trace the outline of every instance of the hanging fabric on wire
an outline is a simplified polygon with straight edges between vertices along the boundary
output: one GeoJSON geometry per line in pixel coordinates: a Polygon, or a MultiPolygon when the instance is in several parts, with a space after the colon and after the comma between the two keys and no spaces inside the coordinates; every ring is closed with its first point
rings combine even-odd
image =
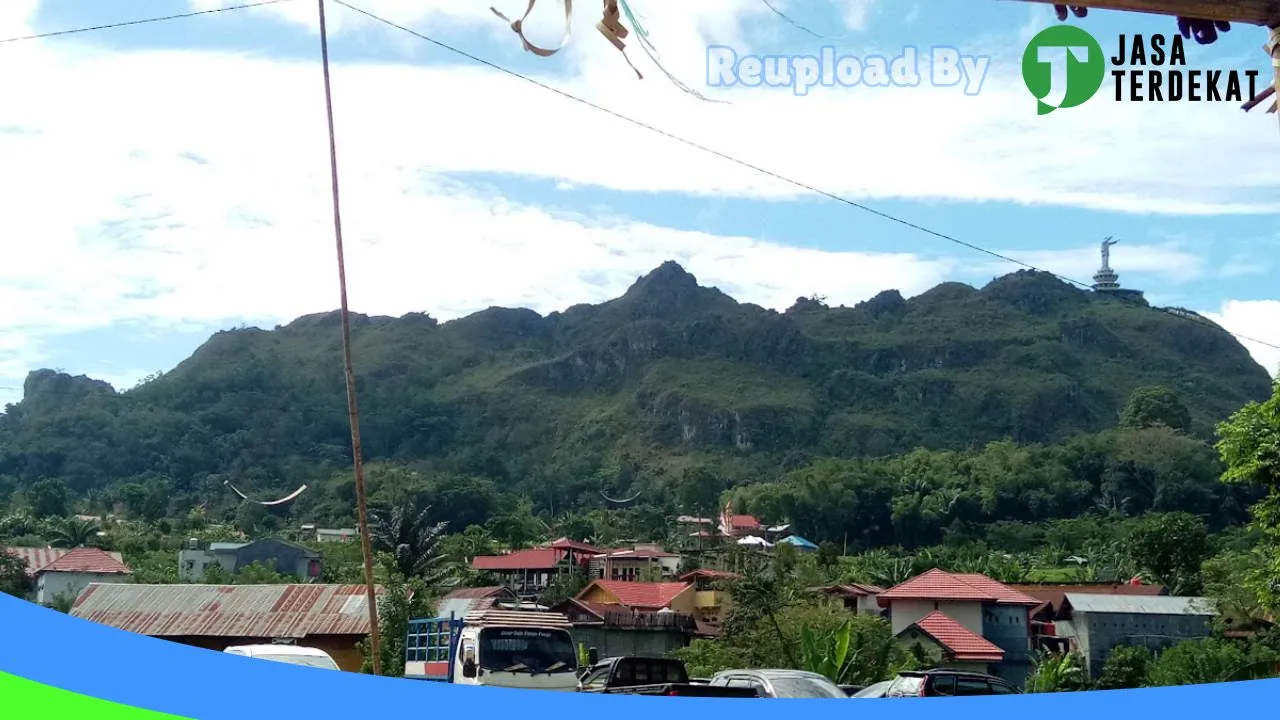
{"type": "MultiPolygon", "coordinates": [[[[705,101],[723,103],[727,101],[709,99],[677,78],[665,68],[658,57],[657,50],[648,39],[648,35],[625,0],[603,0],[602,19],[596,23],[597,30],[622,53],[623,57],[641,80],[644,76],[627,55],[625,41],[632,33],[621,20],[623,13],[637,36],[637,42],[662,73],[674,84],[683,91],[705,101]]],[[[571,38],[572,14],[572,0],[563,0],[564,14],[564,31],[560,44],[553,48],[546,48],[535,45],[526,38],[523,25],[535,8],[537,0],[529,0],[524,14],[520,18],[513,20],[494,7],[490,7],[491,11],[509,25],[520,39],[525,50],[542,57],[550,57],[568,45],[571,38]]]]}

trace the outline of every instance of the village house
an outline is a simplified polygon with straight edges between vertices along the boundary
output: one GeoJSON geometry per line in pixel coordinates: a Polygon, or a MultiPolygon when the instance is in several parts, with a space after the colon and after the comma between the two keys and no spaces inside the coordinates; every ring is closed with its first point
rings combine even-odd
{"type": "Polygon", "coordinates": [[[588,562],[592,577],[596,579],[639,581],[651,578],[656,579],[670,579],[675,577],[679,570],[681,559],[679,555],[663,551],[661,547],[652,544],[637,545],[633,548],[611,549],[591,558],[588,562]]]}
{"type": "Polygon", "coordinates": [[[213,542],[205,549],[201,549],[197,539],[188,540],[186,547],[179,551],[179,581],[185,583],[202,583],[208,568],[217,565],[228,575],[234,574],[254,564],[267,567],[281,574],[291,576],[301,581],[318,581],[322,574],[322,559],[319,553],[302,545],[279,539],[269,538],[243,543],[213,542]]]}
{"type": "Polygon", "coordinates": [[[1009,585],[1015,589],[1042,601],[1042,605],[1032,609],[1030,615],[1030,630],[1033,650],[1054,653],[1068,652],[1071,646],[1069,638],[1060,635],[1057,631],[1056,620],[1061,614],[1067,593],[1144,596],[1168,596],[1168,589],[1161,585],[1150,585],[1131,582],[1125,583],[1091,584],[1039,584],[1009,585]]]}
{"type": "Polygon", "coordinates": [[[709,634],[719,635],[723,621],[732,604],[731,594],[723,588],[725,582],[739,578],[739,574],[709,569],[697,569],[679,576],[678,581],[685,583],[691,583],[694,588],[694,606],[693,613],[702,631],[709,634]]]}
{"type": "Polygon", "coordinates": [[[544,546],[489,556],[477,556],[472,560],[471,567],[490,575],[497,583],[513,590],[521,600],[535,599],[544,593],[555,579],[570,572],[576,568],[587,569],[591,558],[604,554],[605,550],[565,538],[561,538],[544,546]]]}
{"type": "Polygon", "coordinates": [[[1041,601],[981,574],[952,573],[934,569],[910,579],[878,595],[877,602],[888,610],[892,631],[905,646],[918,648],[938,665],[971,669],[983,667],[989,672],[1018,686],[1023,685],[1033,670],[1029,621],[1030,610],[1041,605],[1041,601]]]}
{"type": "Polygon", "coordinates": [[[1112,649],[1119,646],[1143,646],[1155,652],[1185,640],[1202,638],[1211,634],[1211,623],[1217,612],[1211,600],[1201,597],[1157,596],[1073,593],[1068,591],[1055,619],[1056,634],[1069,640],[1070,649],[1081,656],[1086,674],[1093,678],[1100,671],[1112,649]]]}
{"type": "Polygon", "coordinates": [[[887,612],[880,605],[877,598],[885,590],[877,586],[851,583],[845,584],[810,588],[810,592],[819,593],[831,601],[839,604],[848,611],[859,614],[882,616],[887,612]]]}
{"type": "Polygon", "coordinates": [[[343,671],[359,672],[364,658],[359,646],[370,631],[366,585],[283,584],[279,585],[131,585],[94,583],[79,594],[70,615],[123,630],[196,647],[219,651],[233,645],[262,644],[285,641],[320,649],[331,655],[343,671]]]}
{"type": "Polygon", "coordinates": [[[53,605],[59,602],[71,603],[90,584],[97,582],[128,583],[132,578],[132,571],[123,561],[121,554],[90,547],[70,549],[51,548],[12,547],[2,549],[6,553],[19,558],[24,562],[28,577],[32,580],[33,590],[26,599],[41,605],[53,605]]]}
{"type": "Polygon", "coordinates": [[[514,608],[520,606],[520,602],[514,591],[504,586],[492,586],[490,587],[466,588],[455,589],[443,596],[437,606],[437,616],[444,617],[464,618],[468,614],[498,608],[514,608]]]}
{"type": "Polygon", "coordinates": [[[713,629],[700,626],[697,616],[696,590],[691,582],[637,582],[606,580],[594,580],[574,598],[561,603],[552,609],[569,617],[575,639],[587,647],[595,647],[601,657],[628,655],[661,655],[686,645],[693,637],[716,634],[713,629]]]}

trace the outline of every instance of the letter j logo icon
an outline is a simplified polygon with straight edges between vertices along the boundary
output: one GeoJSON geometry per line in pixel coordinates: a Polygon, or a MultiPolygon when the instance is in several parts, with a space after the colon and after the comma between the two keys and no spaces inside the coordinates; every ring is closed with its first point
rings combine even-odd
{"type": "Polygon", "coordinates": [[[1054,25],[1040,32],[1030,41],[1023,56],[1022,71],[1026,86],[1037,99],[1038,115],[1045,115],[1055,110],[1079,106],[1093,97],[1100,89],[1106,73],[1106,59],[1099,43],[1086,30],[1070,25],[1054,25]]]}

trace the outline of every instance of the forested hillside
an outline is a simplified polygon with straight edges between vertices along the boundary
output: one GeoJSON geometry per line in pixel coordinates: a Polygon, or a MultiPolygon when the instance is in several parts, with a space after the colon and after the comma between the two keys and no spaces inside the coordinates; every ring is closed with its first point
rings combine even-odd
{"type": "MultiPolygon", "coordinates": [[[[424,314],[352,319],[366,456],[428,477],[441,513],[459,528],[500,517],[582,515],[603,510],[600,492],[641,498],[628,513],[638,534],[677,508],[705,510],[727,491],[765,515],[790,515],[814,536],[863,544],[930,543],[971,526],[1071,517],[1107,504],[1136,514],[1148,509],[1239,509],[1242,502],[1217,485],[1217,459],[1207,444],[1212,426],[1248,402],[1270,395],[1269,376],[1231,336],[1216,328],[1076,289],[1048,275],[1023,271],[999,278],[980,289],[950,282],[908,300],[892,289],[850,309],[803,298],[783,314],[736,301],[668,262],[638,280],[620,299],[542,316],[530,310],[493,308],[443,324],[424,314]],[[1136,413],[1165,413],[1163,422],[1118,422],[1135,389],[1140,391],[1136,413]]],[[[181,517],[200,504],[213,514],[237,512],[225,480],[256,496],[277,496],[308,482],[290,520],[350,523],[349,441],[337,313],[306,316],[271,331],[253,328],[219,332],[174,370],[121,394],[102,382],[41,370],[28,376],[24,399],[0,417],[0,512],[65,489],[65,502],[87,508],[119,506],[152,517],[181,517]]]]}

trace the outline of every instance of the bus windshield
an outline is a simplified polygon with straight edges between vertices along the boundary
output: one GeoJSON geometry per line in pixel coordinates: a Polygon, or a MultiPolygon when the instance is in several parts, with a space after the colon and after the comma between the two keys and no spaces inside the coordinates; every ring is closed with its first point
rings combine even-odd
{"type": "Polygon", "coordinates": [[[577,668],[577,657],[568,631],[557,629],[522,628],[485,628],[479,632],[478,663],[484,670],[505,672],[542,673],[575,672],[577,668]]]}

